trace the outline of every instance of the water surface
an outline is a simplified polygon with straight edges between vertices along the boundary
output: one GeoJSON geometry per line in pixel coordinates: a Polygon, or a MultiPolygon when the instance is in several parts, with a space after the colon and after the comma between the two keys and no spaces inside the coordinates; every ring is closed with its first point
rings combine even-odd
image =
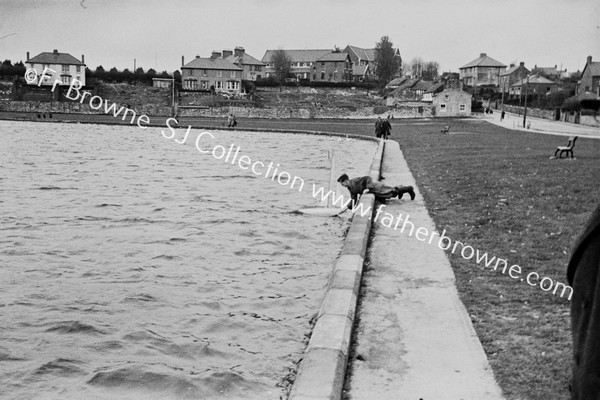
{"type": "MultiPolygon", "coordinates": [[[[312,315],[317,311],[331,267],[341,247],[349,216],[338,218],[307,217],[290,211],[316,204],[310,184],[328,185],[327,150],[336,149],[336,168],[353,176],[367,173],[375,150],[374,143],[321,136],[247,132],[213,132],[215,139],[202,140],[203,149],[234,144],[253,161],[280,163],[279,170],[306,180],[302,192],[198,152],[193,142],[199,131],[192,130],[189,142],[183,145],[162,136],[158,128],[0,121],[0,382],[3,399],[279,399],[305,347],[312,315]]],[[[179,131],[175,139],[182,139],[184,130],[179,131]]]]}

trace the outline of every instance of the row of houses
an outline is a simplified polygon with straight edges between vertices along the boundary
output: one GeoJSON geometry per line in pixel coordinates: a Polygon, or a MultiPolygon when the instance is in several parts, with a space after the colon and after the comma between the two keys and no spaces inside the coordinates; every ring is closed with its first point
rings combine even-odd
{"type": "MultiPolygon", "coordinates": [[[[512,64],[508,67],[482,52],[479,57],[459,68],[460,82],[464,88],[472,88],[489,87],[496,88],[498,92],[511,96],[519,96],[525,92],[529,94],[545,95],[554,93],[560,89],[559,80],[568,76],[566,70],[558,69],[556,65],[552,67],[538,67],[536,64],[532,70],[527,69],[522,61],[518,65],[512,64]]],[[[583,70],[575,93],[591,92],[600,97],[600,62],[592,62],[592,56],[588,56],[586,64],[583,70]]]]}
{"type": "MultiPolygon", "coordinates": [[[[181,64],[182,86],[184,90],[200,91],[209,90],[239,92],[242,88],[242,80],[255,81],[262,78],[268,78],[276,74],[272,58],[275,50],[267,50],[261,60],[246,53],[244,47],[235,47],[234,50],[213,51],[210,57],[197,57],[186,63],[183,55],[181,64]]],[[[291,61],[290,73],[295,79],[319,82],[376,81],[376,49],[366,49],[348,45],[344,50],[335,49],[284,50],[291,61]]],[[[67,53],[62,53],[55,50],[51,52],[44,52],[32,58],[27,54],[26,66],[38,71],[38,77],[42,77],[42,72],[47,68],[55,72],[46,73],[42,85],[51,85],[57,78],[64,85],[69,85],[73,78],[85,83],[85,70],[84,55],[80,60],[67,53]]],[[[401,66],[401,57],[398,49],[393,50],[401,66]]],[[[165,80],[157,79],[157,85],[166,84],[165,80]]],[[[29,84],[37,84],[38,80],[29,80],[29,84]]]]}
{"type": "MultiPolygon", "coordinates": [[[[509,96],[519,96],[524,92],[541,95],[553,93],[559,89],[558,80],[567,73],[554,67],[535,67],[531,70],[525,67],[524,62],[508,67],[482,52],[479,57],[460,67],[458,77],[450,74],[450,81],[443,76],[440,81],[432,82],[402,77],[393,80],[387,86],[395,90],[391,96],[430,101],[434,94],[446,88],[470,88],[493,87],[509,96]]],[[[241,92],[243,80],[253,81],[273,76],[275,72],[272,58],[275,50],[267,50],[261,60],[246,53],[244,47],[237,47],[233,50],[213,51],[210,57],[205,58],[198,56],[186,63],[183,56],[181,68],[183,90],[202,91],[214,90],[218,91],[241,92]]],[[[290,72],[295,79],[319,82],[368,81],[376,79],[376,50],[349,46],[342,50],[338,49],[285,50],[291,61],[290,72]]],[[[56,51],[44,52],[32,58],[27,54],[26,67],[35,69],[40,77],[46,68],[55,72],[45,74],[43,85],[51,85],[56,79],[68,86],[74,78],[85,84],[85,62],[83,54],[80,60],[69,54],[56,51]]],[[[600,62],[595,62],[588,56],[576,93],[590,92],[600,95],[600,62]]],[[[401,57],[398,49],[394,49],[395,55],[401,64],[401,57]]],[[[37,80],[28,80],[28,84],[38,84],[37,80]]]]}

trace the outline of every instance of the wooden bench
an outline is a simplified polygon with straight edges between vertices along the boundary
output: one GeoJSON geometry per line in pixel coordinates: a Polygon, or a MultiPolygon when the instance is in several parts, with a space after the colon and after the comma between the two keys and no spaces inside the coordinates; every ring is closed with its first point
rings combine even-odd
{"type": "Polygon", "coordinates": [[[578,136],[573,136],[569,137],[567,146],[558,146],[555,152],[554,157],[556,159],[558,154],[558,158],[562,158],[563,153],[566,153],[567,158],[568,157],[570,153],[571,158],[574,158],[573,149],[575,145],[575,141],[577,140],[578,136]]]}
{"type": "Polygon", "coordinates": [[[441,133],[445,134],[449,134],[449,132],[450,126],[446,125],[441,131],[441,133]]]}

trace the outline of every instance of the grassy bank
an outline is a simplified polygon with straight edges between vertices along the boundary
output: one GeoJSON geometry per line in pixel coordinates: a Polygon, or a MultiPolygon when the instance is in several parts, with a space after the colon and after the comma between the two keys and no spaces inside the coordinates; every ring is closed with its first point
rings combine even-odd
{"type": "MultiPolygon", "coordinates": [[[[393,138],[399,141],[405,157],[424,197],[429,211],[439,230],[446,229],[448,237],[457,240],[522,267],[524,276],[531,271],[566,284],[566,266],[574,243],[600,196],[600,140],[580,139],[575,149],[576,160],[551,160],[555,147],[563,144],[564,138],[553,136],[512,131],[476,120],[452,122],[451,135],[439,134],[443,123],[395,124],[393,138]]],[[[458,254],[449,256],[456,275],[458,289],[486,352],[497,379],[508,399],[564,399],[569,397],[568,388],[571,370],[571,351],[569,301],[498,272],[477,264],[474,259],[466,260],[458,254]]]]}

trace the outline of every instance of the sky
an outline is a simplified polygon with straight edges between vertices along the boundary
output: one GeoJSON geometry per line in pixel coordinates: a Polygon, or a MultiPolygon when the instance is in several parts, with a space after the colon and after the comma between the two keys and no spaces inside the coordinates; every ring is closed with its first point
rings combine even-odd
{"type": "Polygon", "coordinates": [[[382,36],[387,36],[400,51],[403,61],[407,62],[416,57],[439,63],[439,72],[455,71],[483,53],[506,65],[523,61],[527,68],[557,66],[572,72],[583,69],[588,55],[600,61],[600,0],[280,0],[0,0],[0,60],[25,61],[27,52],[33,57],[40,53],[57,49],[79,58],[85,54],[85,64],[92,70],[101,65],[106,69],[114,67],[120,69],[138,67],[171,72],[180,68],[182,55],[186,63],[196,56],[209,57],[212,51],[244,47],[247,53],[260,60],[267,49],[324,49],[351,45],[373,49],[382,36]]]}

